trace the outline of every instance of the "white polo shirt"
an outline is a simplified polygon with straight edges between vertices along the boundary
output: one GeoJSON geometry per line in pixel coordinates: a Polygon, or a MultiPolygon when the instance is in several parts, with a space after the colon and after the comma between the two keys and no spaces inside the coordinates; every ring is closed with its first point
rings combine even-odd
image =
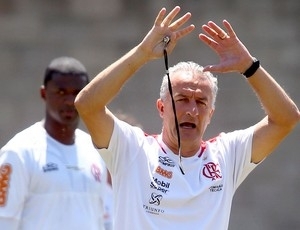
{"type": "Polygon", "coordinates": [[[105,186],[107,175],[106,168],[102,159],[92,144],[89,135],[80,130],[76,130],[75,136],[75,144],[71,145],[64,145],[51,138],[46,132],[40,121],[18,134],[13,138],[1,149],[0,162],[0,228],[10,230],[18,229],[19,230],[80,230],[84,229],[95,230],[104,229],[103,224],[103,201],[105,194],[105,186]]]}
{"type": "Polygon", "coordinates": [[[201,148],[197,154],[192,157],[182,158],[182,163],[185,175],[182,174],[178,166],[178,157],[163,143],[160,135],[156,136],[145,135],[141,129],[129,125],[115,118],[114,128],[108,150],[104,149],[99,150],[112,175],[114,198],[114,224],[115,230],[156,230],[167,229],[173,230],[218,229],[228,229],[229,218],[233,196],[237,188],[249,173],[257,166],[250,162],[253,128],[227,133],[223,133],[211,140],[202,143],[201,148]]]}

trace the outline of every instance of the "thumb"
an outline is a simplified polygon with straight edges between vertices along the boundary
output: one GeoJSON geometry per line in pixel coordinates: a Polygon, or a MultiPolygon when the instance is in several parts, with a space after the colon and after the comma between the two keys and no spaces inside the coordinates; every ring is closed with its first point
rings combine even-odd
{"type": "Polygon", "coordinates": [[[220,67],[219,65],[206,65],[208,66],[204,66],[203,69],[204,73],[205,71],[214,72],[221,72],[220,67]]]}

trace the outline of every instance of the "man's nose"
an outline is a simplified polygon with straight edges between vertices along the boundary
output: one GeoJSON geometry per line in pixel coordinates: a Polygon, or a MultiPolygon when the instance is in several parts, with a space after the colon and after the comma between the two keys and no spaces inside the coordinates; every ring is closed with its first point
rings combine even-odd
{"type": "Polygon", "coordinates": [[[65,94],[64,102],[69,105],[74,105],[75,98],[76,96],[72,94],[67,94],[66,96],[65,94]]]}
{"type": "Polygon", "coordinates": [[[187,111],[187,114],[193,117],[197,116],[198,114],[199,116],[199,112],[196,101],[192,101],[189,103],[189,107],[187,111]]]}

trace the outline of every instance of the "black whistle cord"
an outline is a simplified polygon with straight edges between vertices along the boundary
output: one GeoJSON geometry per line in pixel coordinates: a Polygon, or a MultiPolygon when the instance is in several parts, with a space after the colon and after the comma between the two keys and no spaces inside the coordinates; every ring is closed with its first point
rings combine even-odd
{"type": "Polygon", "coordinates": [[[178,142],[178,147],[179,163],[179,167],[182,174],[185,175],[185,174],[182,167],[181,156],[181,143],[180,138],[179,125],[176,113],[175,100],[174,102],[172,87],[170,79],[169,72],[168,57],[166,47],[169,42],[170,41],[168,37],[163,40],[165,44],[164,50],[164,57],[166,72],[166,74],[168,78],[168,87],[171,98],[173,111],[174,115],[176,129],[178,142]]]}

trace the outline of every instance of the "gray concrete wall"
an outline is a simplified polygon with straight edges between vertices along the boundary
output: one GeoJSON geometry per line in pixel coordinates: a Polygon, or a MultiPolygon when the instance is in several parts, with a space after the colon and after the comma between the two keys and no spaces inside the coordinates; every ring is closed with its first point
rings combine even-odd
{"type": "MultiPolygon", "coordinates": [[[[275,0],[248,1],[228,0],[195,0],[179,1],[155,0],[149,1],[127,0],[89,0],[85,1],[79,0],[0,0],[0,71],[1,75],[0,106],[0,146],[4,145],[15,133],[42,118],[44,114],[44,105],[38,94],[45,68],[53,57],[64,55],[74,56],[84,63],[92,77],[139,42],[150,28],[159,9],[164,5],[169,9],[180,3],[184,11],[191,11],[193,15],[192,21],[196,26],[195,32],[180,42],[169,58],[170,66],[181,60],[193,60],[203,65],[218,61],[216,55],[198,40],[197,35],[201,29],[201,25],[209,20],[219,22],[224,18],[228,19],[233,25],[237,33],[253,55],[260,59],[263,65],[287,91],[300,107],[299,77],[300,43],[300,0],[279,1],[275,0]]],[[[238,190],[234,199],[230,226],[232,230],[268,229],[272,230],[293,229],[300,229],[299,210],[300,169],[299,164],[300,126],[286,139],[272,155],[251,174],[238,190]]],[[[219,74],[220,89],[215,116],[206,134],[207,139],[221,132],[246,127],[255,123],[264,115],[255,97],[242,77],[237,74],[219,74]]],[[[134,78],[130,80],[123,90],[110,106],[113,111],[121,110],[136,117],[148,133],[160,133],[161,122],[155,108],[155,101],[158,95],[161,78],[164,73],[164,60],[157,60],[141,69],[134,78]]]]}

